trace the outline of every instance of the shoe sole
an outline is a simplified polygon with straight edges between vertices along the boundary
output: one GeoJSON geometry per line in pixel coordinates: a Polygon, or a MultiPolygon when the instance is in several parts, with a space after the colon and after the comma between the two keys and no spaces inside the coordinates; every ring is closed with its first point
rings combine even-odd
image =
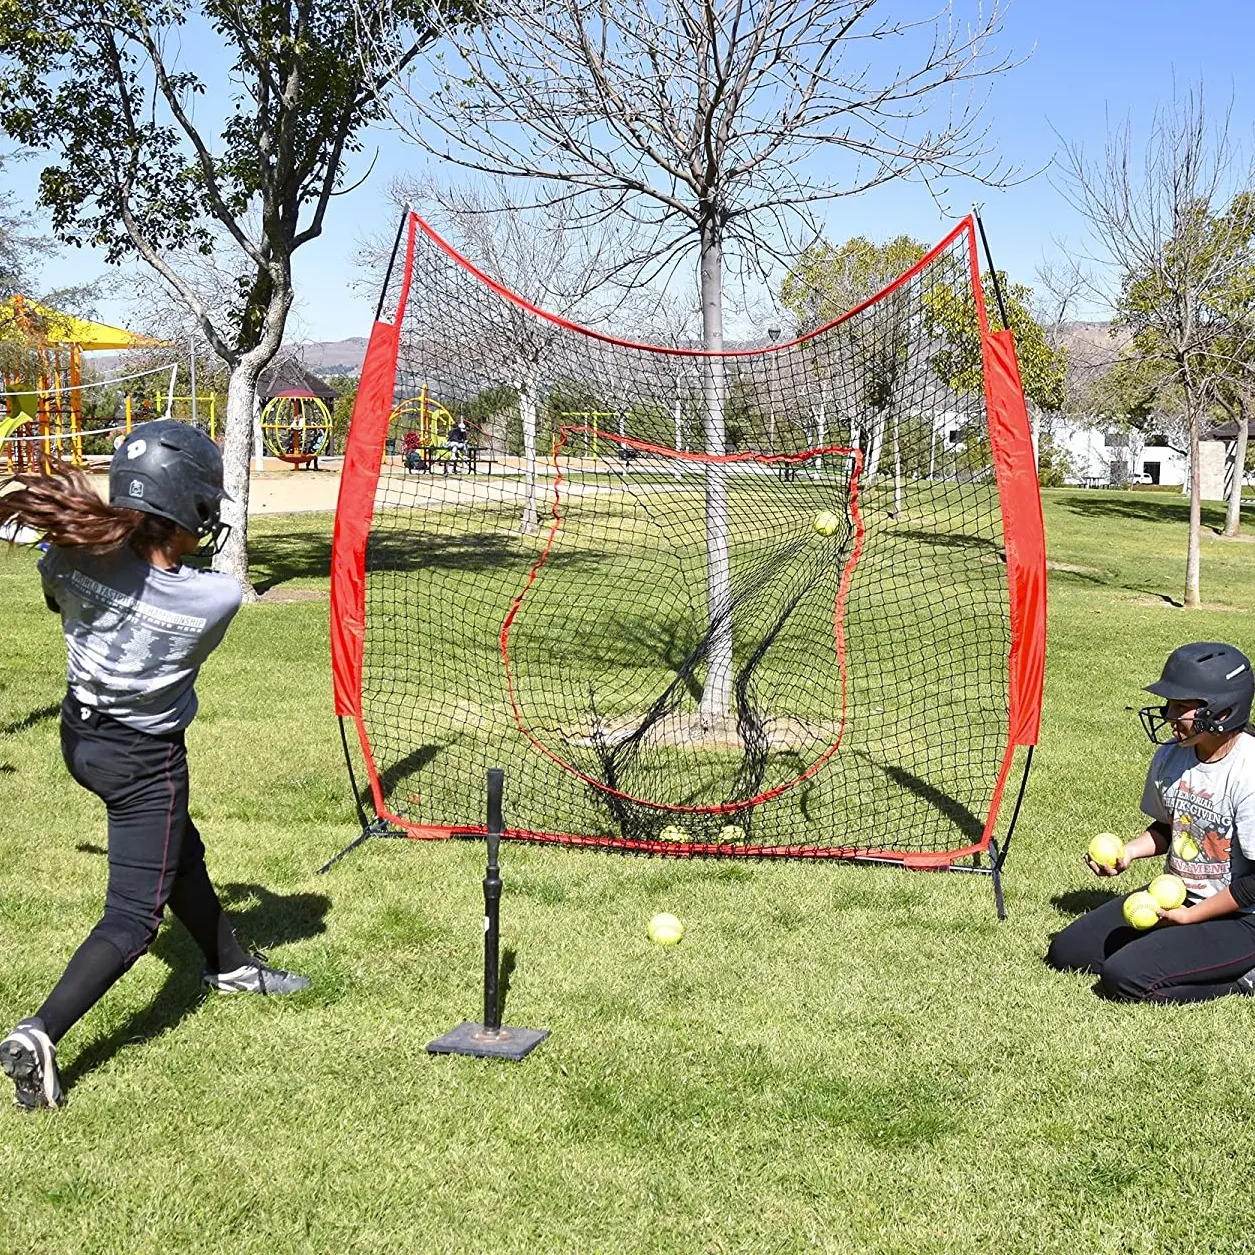
{"type": "Polygon", "coordinates": [[[61,1101],[61,1089],[60,1078],[56,1072],[56,1055],[53,1045],[43,1033],[27,1032],[20,1027],[15,1029],[0,1044],[0,1067],[13,1083],[16,1091],[13,1101],[28,1112],[40,1107],[59,1108],[61,1101]]]}
{"type": "Polygon", "coordinates": [[[35,1043],[25,1039],[24,1033],[22,1038],[10,1037],[0,1043],[0,1068],[14,1085],[14,1103],[25,1111],[37,1111],[41,1107],[56,1107],[56,1101],[44,1093],[44,1078],[39,1065],[39,1050],[35,1043]]]}

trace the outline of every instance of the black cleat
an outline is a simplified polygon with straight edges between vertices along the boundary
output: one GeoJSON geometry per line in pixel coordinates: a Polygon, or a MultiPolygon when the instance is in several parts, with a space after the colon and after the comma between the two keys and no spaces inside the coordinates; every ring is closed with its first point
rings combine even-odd
{"type": "Polygon", "coordinates": [[[0,1069],[13,1080],[15,1087],[15,1105],[29,1112],[43,1107],[55,1108],[62,1104],[62,1094],[56,1062],[56,1049],[38,1017],[31,1017],[21,1021],[0,1044],[0,1069]]]}

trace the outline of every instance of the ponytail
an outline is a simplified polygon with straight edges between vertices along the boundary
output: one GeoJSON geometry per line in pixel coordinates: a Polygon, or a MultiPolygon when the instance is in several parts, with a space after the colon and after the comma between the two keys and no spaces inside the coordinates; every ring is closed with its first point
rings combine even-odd
{"type": "Polygon", "coordinates": [[[15,522],[30,528],[55,545],[80,549],[97,555],[113,552],[128,544],[142,552],[163,546],[178,527],[173,521],[149,513],[110,505],[102,499],[85,472],[67,463],[53,462],[46,473],[21,473],[0,484],[0,527],[15,522]]]}

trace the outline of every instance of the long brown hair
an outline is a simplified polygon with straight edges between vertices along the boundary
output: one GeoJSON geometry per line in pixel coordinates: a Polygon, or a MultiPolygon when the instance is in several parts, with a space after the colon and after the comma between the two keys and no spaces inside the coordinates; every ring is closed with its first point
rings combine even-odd
{"type": "Polygon", "coordinates": [[[165,546],[178,526],[173,521],[141,511],[111,505],[103,501],[86,472],[65,462],[52,462],[45,473],[20,473],[0,484],[0,526],[13,523],[27,526],[55,545],[73,547],[97,554],[112,552],[128,544],[141,553],[165,546]]]}

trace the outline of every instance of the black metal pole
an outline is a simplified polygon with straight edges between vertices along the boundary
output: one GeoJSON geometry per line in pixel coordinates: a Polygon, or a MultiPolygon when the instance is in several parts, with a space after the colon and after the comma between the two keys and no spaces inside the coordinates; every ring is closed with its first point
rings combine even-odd
{"type": "Polygon", "coordinates": [[[375,315],[375,322],[379,321],[382,315],[384,303],[387,297],[388,289],[402,237],[409,219],[410,210],[407,206],[401,217],[397,230],[380,294],[375,315]]]}
{"type": "Polygon", "coordinates": [[[982,219],[977,208],[973,205],[973,213],[980,236],[990,273],[998,306],[1004,327],[1009,329],[1010,325],[1007,311],[997,271],[994,265],[982,219]]]}
{"type": "Polygon", "coordinates": [[[487,867],[483,885],[485,907],[484,994],[484,1028],[491,1033],[499,1032],[501,1024],[498,983],[499,977],[499,914],[502,886],[498,858],[503,826],[502,811],[503,769],[493,768],[488,770],[487,857],[487,867]]]}

